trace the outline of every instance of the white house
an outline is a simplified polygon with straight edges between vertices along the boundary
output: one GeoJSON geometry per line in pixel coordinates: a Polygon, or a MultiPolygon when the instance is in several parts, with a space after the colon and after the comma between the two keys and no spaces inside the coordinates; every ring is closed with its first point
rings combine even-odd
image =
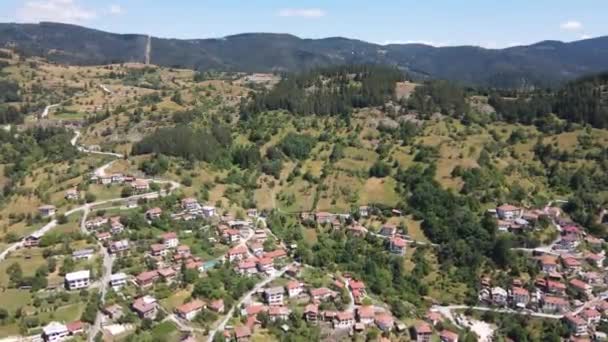
{"type": "Polygon", "coordinates": [[[90,272],[91,271],[87,270],[80,271],[69,273],[65,275],[65,281],[66,287],[70,290],[74,290],[83,288],[87,288],[90,284],[90,272]]]}
{"type": "Polygon", "coordinates": [[[78,260],[86,260],[90,259],[93,255],[95,251],[92,249],[81,249],[83,250],[74,251],[72,254],[73,259],[78,260]]]}
{"type": "Polygon", "coordinates": [[[496,208],[496,211],[497,215],[500,219],[507,220],[511,220],[522,217],[523,211],[521,208],[508,204],[504,204],[496,208]]]}
{"type": "Polygon", "coordinates": [[[126,285],[128,277],[125,273],[119,272],[121,273],[112,274],[110,277],[110,284],[113,288],[115,291],[120,289],[121,288],[125,285],[126,285]]]}
{"type": "Polygon", "coordinates": [[[40,206],[38,209],[39,212],[42,217],[49,217],[53,216],[56,212],[56,207],[52,205],[42,205],[44,206],[40,206]]]}
{"type": "Polygon", "coordinates": [[[177,308],[176,311],[179,317],[186,320],[191,320],[195,318],[205,307],[205,303],[202,301],[197,299],[182,305],[177,308]]]}
{"type": "Polygon", "coordinates": [[[210,206],[203,206],[202,208],[202,212],[203,216],[208,217],[212,217],[216,215],[215,208],[216,207],[210,206]]]}
{"type": "Polygon", "coordinates": [[[174,232],[169,232],[162,235],[162,238],[164,246],[168,249],[177,248],[179,244],[179,240],[176,233],[174,232]]]}
{"type": "Polygon", "coordinates": [[[51,322],[43,328],[42,338],[48,342],[62,341],[69,336],[69,332],[66,325],[56,322],[51,322]]]}
{"type": "Polygon", "coordinates": [[[283,303],[284,290],[283,287],[278,286],[276,287],[269,288],[264,291],[264,296],[266,300],[269,305],[282,305],[283,303]]]}
{"type": "Polygon", "coordinates": [[[287,283],[286,287],[288,294],[289,297],[292,298],[297,296],[301,294],[304,290],[302,284],[298,281],[291,281],[287,283]]]}
{"type": "Polygon", "coordinates": [[[493,302],[497,305],[505,305],[508,298],[508,294],[506,290],[500,287],[493,287],[491,293],[493,302]]]}

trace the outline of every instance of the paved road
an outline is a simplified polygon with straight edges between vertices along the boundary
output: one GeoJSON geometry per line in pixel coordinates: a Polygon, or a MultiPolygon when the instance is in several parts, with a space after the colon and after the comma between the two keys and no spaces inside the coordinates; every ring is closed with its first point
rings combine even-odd
{"type": "Polygon", "coordinates": [[[290,266],[299,264],[295,262],[291,264],[284,267],[280,270],[276,271],[273,275],[265,279],[261,282],[256,285],[252,290],[247,293],[236,303],[232,307],[228,312],[224,318],[216,328],[209,331],[208,342],[212,342],[215,334],[219,331],[223,331],[227,323],[230,319],[234,313],[235,309],[239,308],[242,304],[251,300],[251,296],[256,293],[265,286],[271,282],[284,274],[290,266]]]}
{"type": "Polygon", "coordinates": [[[42,113],[41,112],[40,118],[44,118],[48,116],[50,109],[56,107],[60,105],[58,104],[52,104],[54,105],[50,105],[46,106],[42,113]]]}

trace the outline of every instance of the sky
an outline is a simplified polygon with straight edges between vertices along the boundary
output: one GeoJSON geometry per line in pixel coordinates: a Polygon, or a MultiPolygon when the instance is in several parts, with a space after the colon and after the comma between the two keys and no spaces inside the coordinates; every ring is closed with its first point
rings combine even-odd
{"type": "Polygon", "coordinates": [[[168,38],[217,38],[244,32],[265,32],[288,33],[304,38],[317,38],[341,36],[380,44],[399,43],[424,43],[435,46],[476,45],[488,48],[500,48],[549,40],[570,41],[608,35],[608,0],[602,0],[417,0],[291,0],[287,1],[269,0],[104,0],[0,0],[0,22],[27,22],[52,21],[76,24],[117,33],[139,33],[168,38]]]}

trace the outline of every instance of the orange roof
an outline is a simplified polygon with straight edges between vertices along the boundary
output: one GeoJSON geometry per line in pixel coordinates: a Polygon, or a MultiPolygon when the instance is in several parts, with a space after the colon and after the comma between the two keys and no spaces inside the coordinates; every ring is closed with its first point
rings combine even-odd
{"type": "Polygon", "coordinates": [[[453,341],[457,341],[459,336],[457,333],[447,330],[443,330],[442,332],[441,330],[440,336],[442,340],[453,341]]]}
{"type": "Polygon", "coordinates": [[[374,307],[370,305],[368,306],[362,306],[357,309],[358,310],[358,314],[360,318],[373,318],[374,316],[374,307]]]}
{"type": "Polygon", "coordinates": [[[589,287],[589,285],[583,281],[579,279],[573,279],[569,281],[569,284],[575,287],[583,290],[589,287]]]}
{"type": "Polygon", "coordinates": [[[293,289],[301,287],[301,283],[297,281],[291,281],[287,283],[286,288],[289,289],[293,289]]]}
{"type": "Polygon", "coordinates": [[[504,204],[498,207],[497,206],[497,210],[506,211],[515,211],[520,210],[520,208],[509,204],[504,204]]]}
{"type": "Polygon", "coordinates": [[[204,308],[205,304],[206,303],[201,300],[197,299],[182,305],[177,308],[178,313],[183,314],[187,314],[201,309],[204,308]]]}
{"type": "Polygon", "coordinates": [[[424,322],[419,324],[415,327],[416,334],[430,334],[432,333],[432,329],[430,325],[427,323],[424,322]]]}
{"type": "Polygon", "coordinates": [[[168,240],[175,239],[177,238],[177,234],[174,232],[169,232],[162,234],[162,240],[168,240]]]}
{"type": "Polygon", "coordinates": [[[245,254],[247,253],[247,249],[245,246],[241,245],[236,247],[235,247],[230,250],[229,250],[228,254],[231,255],[245,254]]]}
{"type": "Polygon", "coordinates": [[[256,315],[261,312],[268,310],[268,309],[265,305],[259,304],[252,304],[246,308],[246,312],[248,316],[256,315]]]}
{"type": "Polygon", "coordinates": [[[137,283],[138,282],[146,282],[152,280],[157,277],[158,277],[158,271],[154,270],[152,271],[147,271],[143,272],[136,276],[137,283]]]}

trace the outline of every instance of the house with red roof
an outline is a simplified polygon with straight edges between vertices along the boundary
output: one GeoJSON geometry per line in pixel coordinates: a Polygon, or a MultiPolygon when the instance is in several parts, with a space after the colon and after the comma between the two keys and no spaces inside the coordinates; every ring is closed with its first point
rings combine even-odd
{"type": "Polygon", "coordinates": [[[143,287],[147,287],[151,286],[159,279],[159,275],[157,270],[153,270],[151,271],[145,271],[136,276],[136,281],[139,286],[143,287]]]}
{"type": "Polygon", "coordinates": [[[382,331],[386,333],[391,331],[393,329],[394,323],[394,319],[390,314],[386,313],[381,313],[377,315],[376,315],[374,319],[374,322],[378,328],[382,331]]]}
{"type": "Polygon", "coordinates": [[[235,229],[230,229],[230,228],[222,231],[222,241],[227,244],[233,244],[238,243],[241,239],[240,231],[235,229]]]}
{"type": "Polygon", "coordinates": [[[285,250],[281,249],[276,249],[272,251],[264,253],[263,256],[264,258],[279,259],[287,257],[287,254],[285,250]]]}
{"type": "Polygon", "coordinates": [[[256,266],[256,260],[251,258],[240,262],[237,267],[237,270],[240,274],[245,275],[253,275],[258,273],[258,270],[256,266]]]}
{"type": "Polygon", "coordinates": [[[317,304],[309,304],[305,307],[304,314],[305,318],[307,322],[316,324],[318,320],[319,310],[319,308],[317,304]]]}
{"type": "Polygon", "coordinates": [[[152,221],[160,218],[162,214],[162,209],[158,207],[154,207],[146,211],[145,215],[148,220],[152,221]]]}
{"type": "Polygon", "coordinates": [[[295,281],[290,281],[286,284],[286,288],[288,295],[289,298],[293,298],[298,296],[302,293],[304,289],[302,283],[294,280],[295,281]]]}
{"type": "Polygon", "coordinates": [[[601,319],[601,313],[595,309],[593,308],[587,308],[580,313],[580,317],[586,320],[588,325],[595,325],[600,323],[601,319]]]}
{"type": "Polygon", "coordinates": [[[348,329],[352,328],[355,323],[355,320],[353,312],[349,311],[341,311],[336,314],[336,316],[334,322],[334,328],[337,329],[348,329]]]}
{"type": "Polygon", "coordinates": [[[259,259],[258,258],[256,263],[257,267],[260,272],[269,272],[273,270],[274,270],[274,263],[272,258],[264,257],[263,257],[259,259]]]}
{"type": "Polygon", "coordinates": [[[177,233],[173,232],[168,232],[161,235],[161,239],[166,249],[172,249],[177,248],[179,244],[179,240],[177,236],[177,233]]]}
{"type": "Polygon", "coordinates": [[[566,286],[565,284],[561,282],[548,279],[546,281],[546,290],[548,293],[560,295],[564,295],[566,290],[566,286]]]}
{"type": "Polygon", "coordinates": [[[163,257],[167,255],[168,251],[165,246],[164,244],[152,244],[150,247],[150,254],[153,256],[159,257],[163,257]]]}
{"type": "Polygon", "coordinates": [[[569,308],[569,304],[568,300],[562,297],[552,296],[545,296],[542,300],[543,306],[543,311],[547,313],[561,313],[566,312],[569,308]]]}
{"type": "Polygon", "coordinates": [[[85,323],[79,320],[78,321],[74,321],[66,324],[66,327],[68,331],[68,334],[72,336],[82,334],[85,332],[85,323]]]}
{"type": "Polygon", "coordinates": [[[248,251],[246,246],[241,245],[233,248],[228,251],[228,260],[231,262],[239,260],[242,260],[246,258],[248,254],[248,251]]]}
{"type": "Polygon", "coordinates": [[[162,268],[157,271],[159,275],[165,282],[170,284],[171,283],[175,280],[177,273],[174,268],[169,267],[165,267],[167,268],[162,268]]]}
{"type": "Polygon", "coordinates": [[[588,332],[588,326],[586,321],[580,317],[573,315],[569,314],[564,316],[564,320],[573,335],[578,336],[586,335],[588,332]]]}
{"type": "Polygon", "coordinates": [[[371,305],[367,305],[369,306],[361,306],[357,308],[357,318],[359,322],[364,324],[367,325],[372,324],[374,321],[375,315],[375,311],[373,306],[371,305]]]}
{"type": "Polygon", "coordinates": [[[234,329],[234,337],[236,341],[237,342],[248,342],[252,335],[251,329],[246,326],[239,326],[234,329]]]}
{"type": "Polygon", "coordinates": [[[539,262],[542,273],[543,272],[547,273],[556,272],[558,268],[557,258],[553,256],[549,255],[544,255],[539,258],[539,262]]]}
{"type": "Polygon", "coordinates": [[[181,318],[189,321],[193,319],[205,308],[206,304],[203,300],[195,299],[176,308],[177,315],[181,318]]]}
{"type": "Polygon", "coordinates": [[[511,296],[512,302],[514,306],[523,308],[526,307],[530,300],[530,296],[529,291],[521,287],[513,287],[511,292],[511,296]]]}
{"type": "Polygon", "coordinates": [[[259,303],[255,303],[248,306],[244,309],[244,314],[247,316],[257,316],[259,313],[268,311],[268,307],[265,305],[259,303]]]}
{"type": "Polygon", "coordinates": [[[603,252],[601,253],[590,253],[586,254],[585,259],[588,262],[592,265],[599,268],[603,267],[605,258],[605,254],[603,252]]]}
{"type": "Polygon", "coordinates": [[[521,217],[523,213],[523,209],[520,208],[516,206],[508,204],[499,205],[496,209],[497,216],[501,219],[506,220],[513,220],[521,217]]]}
{"type": "Polygon", "coordinates": [[[336,292],[324,287],[320,287],[322,288],[316,288],[312,289],[311,288],[309,292],[312,300],[316,302],[322,301],[335,298],[338,294],[336,292]]]}
{"type": "Polygon", "coordinates": [[[217,313],[223,313],[225,308],[223,299],[216,299],[218,300],[213,300],[209,305],[209,309],[217,313]]]}
{"type": "Polygon", "coordinates": [[[572,288],[588,297],[592,295],[592,286],[579,279],[576,278],[569,281],[568,285],[572,288]]]}
{"type": "Polygon", "coordinates": [[[430,342],[432,335],[432,328],[428,323],[424,322],[415,326],[414,330],[414,334],[416,339],[416,342],[430,342]]]}
{"type": "Polygon", "coordinates": [[[288,319],[291,312],[291,311],[288,307],[284,306],[270,306],[268,310],[268,315],[271,321],[282,320],[286,320],[288,319]]]}
{"type": "Polygon", "coordinates": [[[135,300],[132,305],[133,310],[137,313],[140,318],[145,319],[153,319],[156,317],[158,310],[158,305],[156,300],[153,296],[145,295],[147,296],[140,297],[135,300]]]}
{"type": "Polygon", "coordinates": [[[577,259],[571,256],[562,256],[562,263],[564,267],[568,272],[573,273],[579,272],[582,268],[582,263],[577,259]]]}
{"type": "Polygon", "coordinates": [[[445,329],[440,332],[440,338],[441,342],[458,342],[459,336],[458,334],[449,330],[445,330],[445,329]]]}
{"type": "Polygon", "coordinates": [[[392,237],[390,240],[389,244],[390,252],[396,254],[401,255],[405,255],[407,242],[403,239],[399,237],[392,237]]]}

